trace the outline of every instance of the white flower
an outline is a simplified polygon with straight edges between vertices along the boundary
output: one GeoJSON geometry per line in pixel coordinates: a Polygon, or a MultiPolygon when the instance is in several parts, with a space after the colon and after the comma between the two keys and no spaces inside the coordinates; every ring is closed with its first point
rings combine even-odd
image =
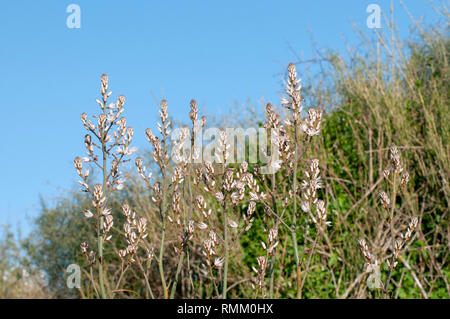
{"type": "Polygon", "coordinates": [[[224,200],[224,196],[221,192],[217,192],[215,195],[216,199],[220,201],[223,201],[224,200]]]}
{"type": "Polygon", "coordinates": [[[109,208],[105,208],[102,213],[103,216],[107,216],[111,214],[111,209],[109,208]]]}
{"type": "Polygon", "coordinates": [[[220,257],[217,258],[215,258],[214,265],[214,266],[218,268],[222,267],[223,263],[224,263],[224,259],[220,257]]]}
{"type": "Polygon", "coordinates": [[[93,217],[93,213],[89,210],[88,210],[84,212],[84,214],[86,218],[90,218],[93,217]]]}
{"type": "Polygon", "coordinates": [[[126,155],[130,155],[137,151],[137,148],[135,147],[127,148],[129,147],[118,147],[117,149],[117,153],[120,154],[126,155]]]}
{"type": "Polygon", "coordinates": [[[309,212],[310,210],[310,206],[309,202],[305,201],[302,201],[300,207],[301,205],[301,209],[305,212],[309,212]]]}
{"type": "Polygon", "coordinates": [[[206,229],[208,227],[207,224],[203,223],[205,222],[201,222],[198,224],[198,228],[204,230],[202,229],[206,229]]]}
{"type": "Polygon", "coordinates": [[[118,179],[116,183],[117,183],[117,186],[114,188],[117,190],[122,190],[124,187],[125,179],[123,178],[119,178],[121,179],[118,179]]]}
{"type": "Polygon", "coordinates": [[[88,185],[84,182],[82,181],[78,181],[81,185],[87,189],[89,189],[88,185]]]}
{"type": "Polygon", "coordinates": [[[271,165],[274,170],[278,171],[281,167],[282,162],[281,160],[278,160],[274,161],[271,165]]]}
{"type": "Polygon", "coordinates": [[[230,221],[229,226],[232,228],[237,228],[238,226],[238,224],[234,221],[230,221]]]}

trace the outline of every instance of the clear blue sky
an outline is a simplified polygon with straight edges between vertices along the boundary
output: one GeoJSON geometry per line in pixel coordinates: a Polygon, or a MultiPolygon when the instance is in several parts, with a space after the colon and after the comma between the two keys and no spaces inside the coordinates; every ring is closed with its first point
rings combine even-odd
{"type": "MultiPolygon", "coordinates": [[[[279,74],[287,64],[296,58],[287,44],[307,59],[313,56],[309,31],[321,46],[344,50],[343,37],[355,41],[351,21],[371,32],[366,26],[366,6],[374,2],[387,12],[389,7],[389,0],[350,1],[314,0],[277,1],[273,0],[237,1],[190,0],[186,1],[137,1],[47,0],[35,1],[5,0],[0,5],[0,101],[2,130],[3,134],[0,161],[0,223],[22,224],[26,232],[30,230],[27,218],[36,216],[39,210],[39,194],[50,200],[70,189],[77,179],[72,163],[75,156],[84,154],[83,143],[84,130],[79,118],[81,112],[97,112],[95,100],[99,95],[99,75],[108,73],[113,96],[126,95],[126,113],[129,124],[135,128],[135,146],[142,148],[147,146],[143,132],[146,127],[154,127],[157,112],[151,91],[158,98],[168,98],[170,112],[176,119],[185,120],[190,98],[194,98],[210,113],[223,112],[236,101],[257,100],[263,97],[278,104],[279,74]],[[68,29],[66,7],[73,2],[81,7],[81,29],[68,29]]],[[[423,16],[426,21],[434,20],[435,14],[426,2],[421,0],[404,0],[415,17],[423,16]]],[[[394,1],[397,21],[402,34],[406,34],[410,21],[398,2],[394,1]]]]}

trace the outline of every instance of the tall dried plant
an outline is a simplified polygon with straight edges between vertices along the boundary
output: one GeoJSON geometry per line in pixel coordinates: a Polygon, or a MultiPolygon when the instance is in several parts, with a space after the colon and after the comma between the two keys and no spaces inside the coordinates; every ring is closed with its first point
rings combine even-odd
{"type": "MultiPolygon", "coordinates": [[[[383,190],[379,191],[378,196],[380,202],[384,210],[387,222],[387,226],[390,236],[387,238],[390,249],[390,256],[382,257],[382,262],[386,262],[388,269],[387,278],[382,288],[383,292],[383,297],[386,298],[388,294],[388,289],[391,279],[392,272],[398,264],[398,260],[401,252],[404,251],[411,242],[415,229],[418,227],[419,221],[417,216],[413,216],[405,227],[407,232],[402,233],[397,230],[398,224],[402,222],[397,210],[397,197],[400,191],[406,192],[409,179],[409,173],[404,168],[401,162],[401,156],[397,146],[394,144],[389,148],[391,166],[383,171],[383,176],[390,191],[390,196],[383,190]]],[[[378,266],[379,262],[376,256],[370,252],[370,248],[364,239],[360,239],[359,243],[368,267],[374,265],[378,266]]]]}
{"type": "Polygon", "coordinates": [[[101,77],[101,100],[96,99],[101,111],[98,115],[92,116],[97,120],[91,121],[86,113],[81,114],[81,119],[85,128],[89,133],[85,135],[84,141],[87,156],[82,158],[76,156],[74,163],[77,173],[81,179],[79,182],[82,187],[82,191],[87,192],[92,198],[94,213],[88,210],[83,213],[85,217],[94,220],[93,224],[97,235],[97,251],[92,250],[88,253],[88,243],[82,242],[81,248],[90,265],[91,273],[91,280],[97,295],[107,299],[108,295],[105,286],[105,279],[104,270],[106,262],[103,255],[104,244],[112,238],[110,232],[113,226],[113,216],[108,204],[113,192],[122,189],[125,182],[120,171],[120,165],[127,160],[127,156],[131,155],[136,149],[129,146],[133,137],[133,127],[127,127],[125,117],[121,116],[124,110],[125,97],[121,94],[115,103],[107,103],[112,92],[108,90],[108,77],[105,73],[101,77]],[[101,172],[101,183],[92,185],[89,178],[90,174],[89,169],[83,169],[83,163],[90,163],[96,166],[101,172]],[[92,271],[95,263],[98,269],[99,287],[100,292],[98,292],[92,271]]]}

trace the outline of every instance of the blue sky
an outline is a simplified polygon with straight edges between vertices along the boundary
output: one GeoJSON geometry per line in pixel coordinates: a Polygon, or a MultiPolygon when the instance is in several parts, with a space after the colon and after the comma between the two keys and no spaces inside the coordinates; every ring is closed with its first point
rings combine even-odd
{"type": "MultiPolygon", "coordinates": [[[[186,1],[131,1],[53,0],[29,1],[11,0],[0,3],[0,103],[3,134],[0,161],[0,223],[20,224],[27,233],[31,229],[28,221],[39,213],[39,195],[50,201],[66,192],[77,180],[72,163],[75,156],[84,154],[83,143],[84,130],[79,117],[82,112],[90,114],[97,112],[95,100],[99,95],[99,78],[102,73],[108,74],[113,97],[123,93],[126,97],[126,114],[129,124],[135,128],[135,146],[141,149],[147,147],[143,132],[146,127],[154,127],[157,111],[153,96],[167,98],[170,112],[177,120],[185,120],[190,99],[196,98],[201,108],[212,114],[223,113],[236,101],[259,100],[263,97],[275,103],[279,103],[280,73],[295,56],[290,48],[306,59],[313,57],[310,38],[311,34],[321,47],[328,47],[345,51],[343,38],[356,42],[352,29],[352,22],[370,32],[366,25],[366,7],[373,2],[388,12],[389,0],[353,1],[316,0],[274,1],[231,1],[194,0],[186,1]],[[72,3],[81,6],[81,29],[68,29],[66,7],[72,3]]],[[[413,15],[430,22],[436,15],[426,1],[416,0],[403,1],[413,15]]],[[[393,1],[401,34],[406,34],[411,23],[398,1],[393,1]]]]}

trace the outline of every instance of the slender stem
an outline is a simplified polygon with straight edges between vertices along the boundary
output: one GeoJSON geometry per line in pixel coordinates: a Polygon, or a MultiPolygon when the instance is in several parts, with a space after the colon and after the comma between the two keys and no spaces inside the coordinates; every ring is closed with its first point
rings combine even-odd
{"type": "Polygon", "coordinates": [[[168,299],[168,291],[166,282],[164,274],[163,259],[164,248],[165,234],[165,219],[163,219],[162,224],[161,242],[160,247],[159,257],[158,261],[159,271],[162,283],[164,296],[165,299],[168,299]]]}
{"type": "Polygon", "coordinates": [[[214,278],[214,276],[211,264],[212,264],[211,261],[210,257],[208,257],[209,261],[209,268],[212,282],[213,282],[214,287],[217,297],[219,297],[219,292],[216,282],[214,278]]]}
{"type": "Polygon", "coordinates": [[[273,290],[274,286],[274,271],[275,259],[275,255],[272,255],[269,267],[269,277],[270,275],[269,284],[269,298],[272,299],[274,298],[274,294],[273,290]]]}
{"type": "Polygon", "coordinates": [[[228,234],[226,205],[226,201],[224,200],[223,209],[224,233],[225,253],[224,268],[223,284],[222,291],[222,299],[226,299],[227,290],[227,286],[228,266],[229,253],[228,242],[228,234]]]}
{"type": "Polygon", "coordinates": [[[259,287],[258,289],[255,289],[255,292],[254,299],[257,299],[259,291],[259,287]]]}
{"type": "Polygon", "coordinates": [[[122,267],[121,273],[118,280],[116,285],[115,290],[116,292],[119,289],[120,285],[122,279],[124,274],[125,274],[129,267],[129,265],[126,266],[124,270],[124,267],[123,269],[124,263],[122,260],[122,265],[121,269],[122,267]]]}
{"type": "Polygon", "coordinates": [[[100,298],[100,296],[96,286],[96,282],[94,281],[93,272],[93,268],[91,264],[90,271],[90,275],[92,284],[97,297],[98,298],[100,298]]]}
{"type": "Polygon", "coordinates": [[[154,299],[154,295],[151,288],[148,278],[148,277],[144,268],[143,267],[141,262],[137,255],[135,256],[138,264],[144,276],[147,288],[152,299],[154,299]]]}
{"type": "Polygon", "coordinates": [[[393,219],[394,219],[395,204],[396,196],[396,177],[397,173],[395,171],[393,179],[393,188],[391,204],[390,217],[389,215],[390,221],[390,227],[392,246],[392,252],[391,263],[390,261],[388,276],[384,287],[383,298],[387,298],[387,291],[391,278],[393,267],[395,255],[394,251],[395,249],[395,244],[394,223],[393,219]]]}
{"type": "MultiPolygon", "coordinates": [[[[98,235],[98,250],[99,256],[98,260],[99,276],[100,287],[102,299],[107,299],[106,292],[104,283],[103,262],[103,220],[104,218],[101,213],[100,208],[97,208],[97,212],[99,216],[98,235]]],[[[106,141],[105,143],[103,128],[100,128],[100,136],[102,147],[103,167],[102,165],[103,173],[103,178],[102,193],[106,195],[107,177],[107,167],[106,169],[107,162],[106,141]]],[[[105,114],[105,106],[103,109],[105,114]]]]}
{"type": "Polygon", "coordinates": [[[193,292],[195,288],[194,285],[193,281],[192,274],[190,267],[190,261],[189,252],[187,249],[186,254],[187,270],[188,271],[191,290],[193,292]]]}
{"type": "MultiPolygon", "coordinates": [[[[269,298],[273,300],[274,275],[275,253],[274,255],[273,253],[270,263],[269,268],[269,277],[270,275],[269,284],[269,298]]],[[[275,194],[276,189],[276,184],[275,173],[273,173],[272,176],[272,201],[273,209],[275,214],[278,215],[275,194]]],[[[278,220],[275,224],[279,224],[278,220]]]]}
{"type": "MultiPolygon", "coordinates": [[[[167,179],[165,166],[160,168],[163,176],[162,195],[162,200],[160,206],[160,211],[162,226],[161,239],[158,264],[159,266],[159,271],[163,288],[164,299],[168,299],[168,289],[164,273],[163,260],[164,255],[165,233],[166,211],[166,205],[167,183],[167,179]]],[[[166,138],[164,134],[163,140],[164,150],[164,154],[166,154],[166,138]]]]}
{"type": "Polygon", "coordinates": [[[180,257],[179,259],[174,283],[173,282],[170,296],[170,299],[174,299],[174,294],[175,296],[176,289],[178,282],[179,275],[181,271],[181,267],[183,262],[184,254],[183,252],[180,253],[180,257]]]}
{"type": "Polygon", "coordinates": [[[300,299],[302,295],[302,289],[306,281],[306,279],[310,269],[310,265],[314,251],[316,247],[319,236],[319,234],[317,233],[311,250],[309,253],[308,259],[306,267],[304,274],[302,284],[301,282],[300,299]]]}
{"type": "Polygon", "coordinates": [[[297,298],[300,299],[300,291],[301,291],[299,282],[300,280],[299,276],[300,272],[300,262],[299,258],[297,238],[296,234],[297,226],[297,198],[296,194],[297,184],[297,161],[298,147],[297,128],[297,124],[295,120],[294,122],[295,145],[294,160],[293,183],[293,189],[294,203],[292,221],[292,230],[291,234],[293,243],[295,260],[296,261],[297,277],[297,298]]]}
{"type": "Polygon", "coordinates": [[[102,299],[106,299],[106,293],[104,283],[103,264],[103,238],[101,234],[98,239],[99,260],[98,266],[99,268],[99,278],[101,293],[102,299]]]}
{"type": "MultiPolygon", "coordinates": [[[[188,165],[188,176],[187,181],[188,185],[189,205],[189,215],[188,219],[185,212],[184,216],[184,224],[187,228],[188,221],[192,219],[194,210],[194,203],[192,187],[191,182],[192,175],[193,157],[195,141],[195,121],[193,124],[191,135],[192,133],[191,140],[190,157],[190,161],[188,165]]],[[[173,299],[175,294],[176,288],[184,257],[184,252],[182,251],[180,255],[174,282],[171,290],[170,299],[173,299]]],[[[189,256],[187,255],[188,269],[189,267],[189,256]]]]}
{"type": "Polygon", "coordinates": [[[189,192],[190,208],[189,219],[193,218],[194,206],[194,201],[191,180],[193,173],[193,168],[194,162],[193,157],[195,141],[195,122],[192,131],[191,145],[190,154],[190,162],[188,165],[188,175],[189,173],[188,180],[188,188],[189,192]]]}

